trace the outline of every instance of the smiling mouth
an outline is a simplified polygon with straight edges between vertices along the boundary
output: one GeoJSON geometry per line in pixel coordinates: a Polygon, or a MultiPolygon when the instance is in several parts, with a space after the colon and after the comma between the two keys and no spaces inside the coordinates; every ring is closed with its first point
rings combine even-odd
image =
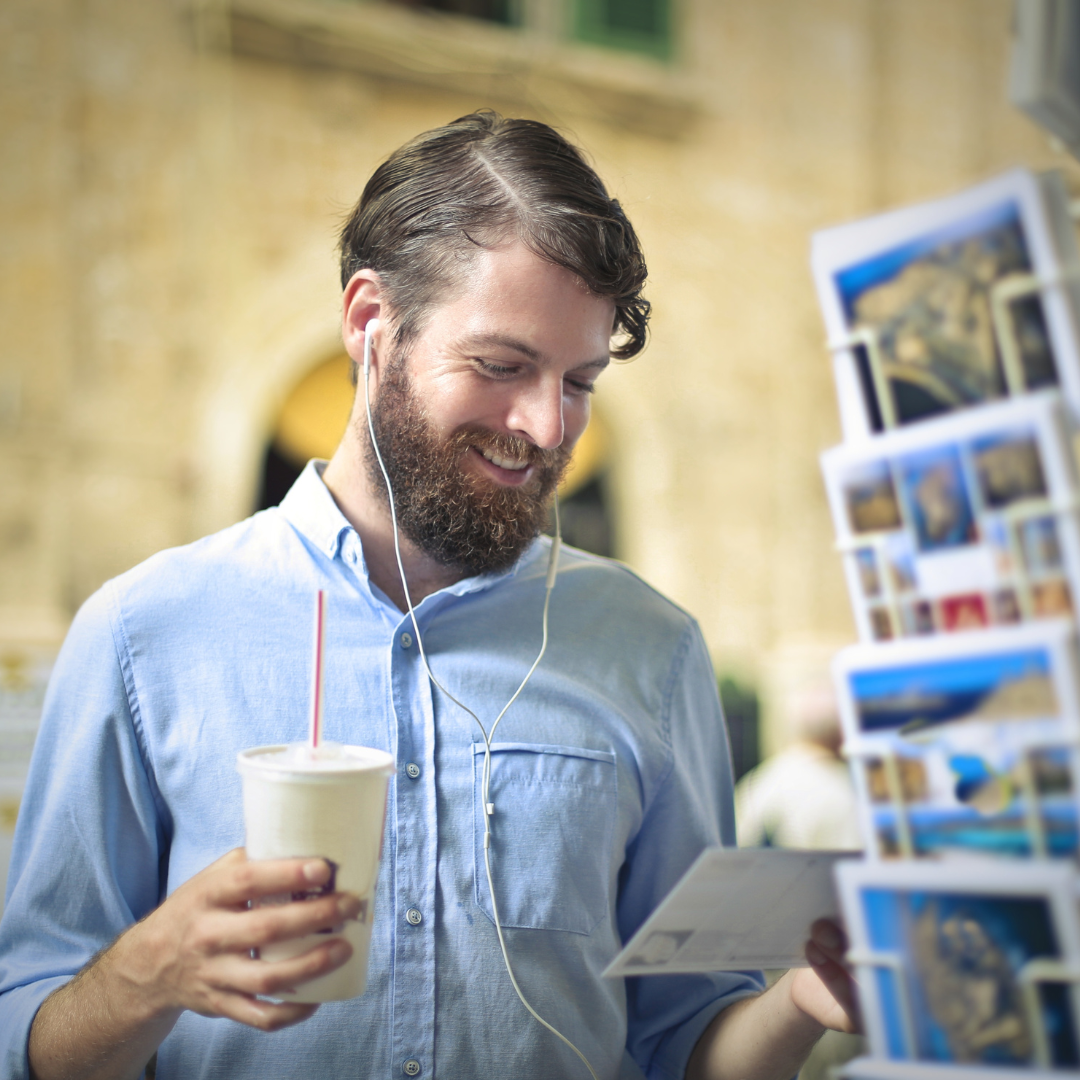
{"type": "Polygon", "coordinates": [[[520,471],[528,467],[529,463],[528,459],[520,459],[508,457],[502,457],[485,448],[474,447],[486,460],[500,468],[510,471],[520,471]]]}

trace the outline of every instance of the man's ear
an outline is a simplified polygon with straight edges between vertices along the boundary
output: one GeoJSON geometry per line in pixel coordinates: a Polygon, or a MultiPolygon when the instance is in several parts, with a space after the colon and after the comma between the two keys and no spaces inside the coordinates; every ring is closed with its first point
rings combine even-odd
{"type": "MultiPolygon", "coordinates": [[[[373,318],[384,322],[384,306],[380,281],[377,273],[369,269],[362,269],[355,273],[345,287],[343,296],[342,337],[346,351],[353,361],[362,368],[363,364],[365,331],[368,324],[373,318]]],[[[377,354],[373,349],[372,356],[372,367],[377,367],[377,354]]]]}

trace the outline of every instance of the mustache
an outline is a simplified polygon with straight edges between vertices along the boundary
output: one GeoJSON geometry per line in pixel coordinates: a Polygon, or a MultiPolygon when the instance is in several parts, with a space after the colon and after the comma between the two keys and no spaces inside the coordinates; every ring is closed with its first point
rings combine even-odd
{"type": "Polygon", "coordinates": [[[516,459],[538,467],[545,472],[553,468],[561,470],[569,461],[571,451],[563,444],[551,449],[545,449],[527,441],[513,436],[498,433],[479,427],[468,426],[458,430],[450,439],[450,444],[454,451],[463,452],[473,447],[486,450],[499,457],[516,459]]]}

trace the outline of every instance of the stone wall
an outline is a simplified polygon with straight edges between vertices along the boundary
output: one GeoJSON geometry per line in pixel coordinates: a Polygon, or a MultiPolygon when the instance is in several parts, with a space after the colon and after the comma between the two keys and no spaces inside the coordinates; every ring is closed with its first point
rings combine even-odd
{"type": "MultiPolygon", "coordinates": [[[[653,340],[644,356],[605,375],[596,399],[613,431],[619,552],[637,571],[699,616],[718,666],[764,687],[767,705],[854,634],[817,467],[817,453],[840,438],[829,368],[807,264],[810,231],[894,204],[942,194],[1014,163],[1079,171],[1004,100],[1011,8],[1007,0],[693,0],[679,4],[682,84],[694,105],[671,131],[590,114],[586,95],[558,94],[557,80],[484,91],[239,54],[170,0],[7,0],[0,8],[0,125],[5,165],[0,178],[0,457],[0,630],[28,617],[69,616],[99,584],[160,548],[185,542],[245,515],[254,497],[259,459],[279,403],[303,372],[335,351],[338,292],[333,252],[336,227],[377,162],[410,135],[485,104],[562,123],[586,146],[643,235],[652,274],[653,340]]],[[[774,721],[768,743],[784,739],[774,721]]]]}

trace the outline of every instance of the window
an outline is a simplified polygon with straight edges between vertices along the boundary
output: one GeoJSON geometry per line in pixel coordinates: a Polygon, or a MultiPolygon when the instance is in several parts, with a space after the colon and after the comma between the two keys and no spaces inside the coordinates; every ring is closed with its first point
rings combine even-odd
{"type": "Polygon", "coordinates": [[[471,17],[506,25],[517,25],[520,21],[516,13],[517,4],[512,0],[392,0],[398,6],[439,11],[471,17]]]}
{"type": "Polygon", "coordinates": [[[288,0],[215,0],[212,9],[227,21],[206,30],[210,40],[227,29],[227,45],[235,54],[257,56],[280,62],[324,65],[463,95],[478,104],[491,100],[504,109],[543,107],[667,139],[681,137],[698,118],[703,104],[695,83],[673,61],[678,55],[678,0],[288,0]]]}
{"type": "MultiPolygon", "coordinates": [[[[672,43],[670,0],[566,0],[569,37],[585,43],[644,54],[663,60],[671,59],[672,43]]],[[[536,27],[539,22],[559,22],[559,0],[548,0],[547,4],[531,0],[391,0],[398,6],[452,13],[510,26],[536,27]]]]}
{"type": "Polygon", "coordinates": [[[624,50],[644,53],[663,60],[670,60],[672,40],[669,0],[575,0],[573,35],[581,41],[624,50]]]}

